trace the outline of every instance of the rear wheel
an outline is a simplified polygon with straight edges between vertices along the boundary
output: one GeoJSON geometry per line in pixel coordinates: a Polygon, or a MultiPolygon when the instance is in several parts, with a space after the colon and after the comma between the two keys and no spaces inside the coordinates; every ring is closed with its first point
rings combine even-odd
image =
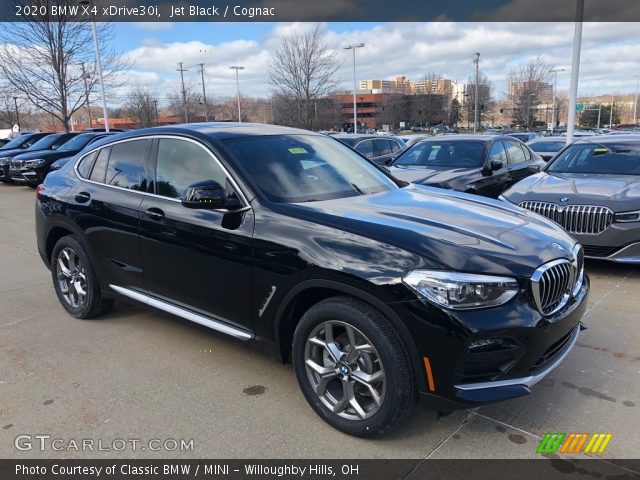
{"type": "Polygon", "coordinates": [[[107,312],[113,307],[113,300],[103,298],[101,290],[88,256],[84,248],[74,236],[68,235],[58,240],[53,250],[51,264],[51,271],[55,290],[60,302],[67,312],[75,317],[85,319],[94,317],[107,312]]]}
{"type": "Polygon", "coordinates": [[[416,389],[413,371],[399,336],[383,315],[366,304],[347,297],[334,297],[319,303],[307,311],[296,328],[293,347],[293,362],[299,384],[309,404],[322,418],[334,427],[346,433],[359,436],[369,436],[385,433],[396,427],[408,416],[415,401],[416,389]]]}

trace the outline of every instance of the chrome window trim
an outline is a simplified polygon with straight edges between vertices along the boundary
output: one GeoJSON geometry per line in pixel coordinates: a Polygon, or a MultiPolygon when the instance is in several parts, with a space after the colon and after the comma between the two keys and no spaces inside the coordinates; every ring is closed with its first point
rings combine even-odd
{"type": "MultiPolygon", "coordinates": [[[[81,176],[78,171],[78,166],[81,161],[89,155],[104,148],[111,147],[118,144],[137,140],[172,139],[187,141],[197,145],[210,155],[213,160],[222,170],[231,184],[234,190],[239,196],[243,206],[241,209],[232,211],[236,212],[248,210],[250,206],[246,196],[233,177],[214,153],[207,148],[200,142],[190,138],[173,134],[154,134],[117,140],[95,147],[87,152],[75,162],[73,170],[77,178],[81,181],[119,190],[135,193],[175,202],[181,203],[180,199],[173,198],[153,193],[129,189],[87,179],[81,176]]],[[[229,213],[226,209],[213,210],[223,213],[229,213]]]]}

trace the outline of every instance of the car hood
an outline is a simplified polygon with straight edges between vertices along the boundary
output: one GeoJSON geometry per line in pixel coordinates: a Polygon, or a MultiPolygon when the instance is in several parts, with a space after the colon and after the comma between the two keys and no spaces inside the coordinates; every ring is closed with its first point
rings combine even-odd
{"type": "Polygon", "coordinates": [[[417,168],[408,168],[396,166],[392,166],[389,170],[393,176],[401,180],[414,183],[433,185],[447,185],[454,180],[460,181],[461,177],[465,177],[470,174],[481,174],[482,168],[459,168],[439,167],[417,168]]]}
{"type": "Polygon", "coordinates": [[[45,150],[39,150],[37,151],[32,151],[23,153],[14,157],[15,160],[25,160],[44,159],[49,161],[53,161],[59,158],[67,156],[73,155],[78,152],[71,151],[45,150]]]}
{"type": "Polygon", "coordinates": [[[452,191],[417,185],[381,193],[326,201],[288,205],[289,214],[372,239],[419,255],[432,267],[462,271],[509,275],[530,276],[539,265],[562,256],[561,250],[551,245],[556,243],[569,252],[576,242],[555,223],[504,202],[452,191]]]}
{"type": "Polygon", "coordinates": [[[26,152],[28,150],[24,149],[10,149],[6,150],[0,150],[0,158],[11,158],[15,156],[26,152]]]}
{"type": "Polygon", "coordinates": [[[525,200],[534,201],[542,201],[561,204],[573,205],[582,204],[607,206],[616,211],[634,210],[640,208],[640,177],[628,175],[580,174],[549,174],[545,172],[540,172],[521,181],[503,194],[506,199],[517,204],[525,200]]]}

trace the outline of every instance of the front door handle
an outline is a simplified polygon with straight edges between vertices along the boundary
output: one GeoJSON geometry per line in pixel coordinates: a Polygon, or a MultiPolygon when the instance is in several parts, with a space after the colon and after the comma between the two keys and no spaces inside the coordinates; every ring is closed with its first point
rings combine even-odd
{"type": "Polygon", "coordinates": [[[75,197],[76,202],[81,203],[86,203],[91,199],[91,195],[87,192],[79,192],[75,197]]]}
{"type": "Polygon", "coordinates": [[[154,208],[150,208],[145,211],[145,215],[150,219],[154,221],[163,221],[165,217],[164,213],[161,209],[153,207],[154,208]]]}

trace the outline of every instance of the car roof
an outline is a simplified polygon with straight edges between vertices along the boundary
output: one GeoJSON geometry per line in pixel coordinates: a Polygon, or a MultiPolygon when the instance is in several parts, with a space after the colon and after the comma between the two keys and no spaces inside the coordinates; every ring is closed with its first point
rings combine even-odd
{"type": "Polygon", "coordinates": [[[337,134],[332,136],[339,139],[341,138],[359,140],[372,138],[372,139],[389,137],[394,138],[396,137],[392,135],[363,134],[356,134],[342,133],[337,134]]]}
{"type": "Polygon", "coordinates": [[[584,137],[580,137],[575,140],[573,144],[585,144],[583,143],[601,144],[605,145],[609,144],[632,143],[640,143],[640,134],[630,134],[626,135],[600,135],[584,137]]]}
{"type": "Polygon", "coordinates": [[[512,138],[504,135],[471,134],[459,134],[455,135],[439,135],[428,138],[420,141],[422,142],[434,140],[432,141],[468,141],[473,140],[477,141],[490,142],[499,139],[513,140],[512,138]]]}

